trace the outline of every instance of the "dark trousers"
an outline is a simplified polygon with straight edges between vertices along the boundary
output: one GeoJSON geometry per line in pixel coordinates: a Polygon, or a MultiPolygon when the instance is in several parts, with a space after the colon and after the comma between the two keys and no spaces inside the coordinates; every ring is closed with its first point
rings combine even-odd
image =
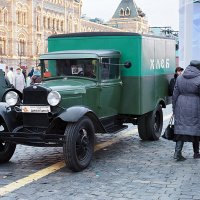
{"type": "Polygon", "coordinates": [[[193,141],[193,148],[194,154],[199,154],[199,141],[195,141],[194,143],[193,141]]]}
{"type": "MultiPolygon", "coordinates": [[[[174,158],[177,158],[178,156],[182,156],[182,150],[184,143],[183,141],[178,141],[176,142],[175,151],[174,158]]],[[[193,148],[194,154],[199,154],[199,141],[195,141],[194,143],[193,141],[193,148]]]]}

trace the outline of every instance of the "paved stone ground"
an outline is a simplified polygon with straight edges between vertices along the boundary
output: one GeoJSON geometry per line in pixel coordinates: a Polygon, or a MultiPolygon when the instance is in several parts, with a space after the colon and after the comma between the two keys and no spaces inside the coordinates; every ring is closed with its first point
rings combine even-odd
{"type": "MultiPolygon", "coordinates": [[[[12,192],[1,198],[3,200],[25,200],[29,199],[34,200],[52,200],[56,199],[77,200],[124,200],[128,199],[139,200],[200,200],[200,160],[193,160],[192,143],[185,143],[183,153],[187,159],[185,162],[177,162],[173,159],[174,143],[163,139],[153,142],[144,142],[140,140],[138,134],[135,134],[122,139],[117,143],[107,147],[95,153],[94,158],[89,168],[79,173],[73,173],[65,168],[62,169],[57,172],[52,174],[12,192]]],[[[62,160],[62,148],[41,148],[18,146],[17,150],[10,163],[0,166],[0,187],[1,187],[35,172],[59,161],[62,160]]],[[[105,135],[103,136],[98,136],[98,141],[105,141],[116,136],[105,135]]],[[[171,112],[171,108],[165,109],[165,116],[171,112]]],[[[134,130],[137,126],[130,126],[128,130],[134,130]]],[[[166,127],[168,121],[165,120],[164,127],[166,127]]]]}

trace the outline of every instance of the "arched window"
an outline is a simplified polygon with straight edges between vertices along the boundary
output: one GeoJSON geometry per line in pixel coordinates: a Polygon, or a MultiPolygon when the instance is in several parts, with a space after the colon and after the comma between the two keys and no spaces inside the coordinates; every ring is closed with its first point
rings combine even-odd
{"type": "Polygon", "coordinates": [[[59,26],[59,20],[57,20],[56,23],[56,28],[58,31],[60,27],[59,26]]]}
{"type": "Polygon", "coordinates": [[[55,30],[56,26],[56,19],[54,17],[53,22],[53,30],[55,30]]]}
{"type": "Polygon", "coordinates": [[[4,10],[4,24],[7,25],[8,23],[8,11],[6,10],[4,10]]]}
{"type": "Polygon", "coordinates": [[[22,15],[22,25],[26,25],[26,14],[23,10],[22,15]]]}
{"type": "Polygon", "coordinates": [[[125,13],[126,16],[130,16],[131,12],[131,11],[127,6],[125,13]]]}
{"type": "Polygon", "coordinates": [[[124,9],[122,7],[120,10],[120,16],[124,16],[124,9]]]}
{"type": "Polygon", "coordinates": [[[40,31],[40,18],[41,17],[37,16],[36,23],[36,30],[39,31],[40,31]]]}
{"type": "Polygon", "coordinates": [[[43,19],[43,26],[45,30],[47,28],[46,23],[47,23],[46,16],[44,16],[43,19]]]}
{"type": "Polygon", "coordinates": [[[68,20],[68,31],[66,31],[70,33],[73,31],[72,27],[73,29],[72,25],[73,27],[73,20],[71,15],[69,15],[68,20]]]}
{"type": "Polygon", "coordinates": [[[26,51],[26,41],[24,37],[25,36],[21,36],[19,39],[18,48],[18,55],[21,56],[25,56],[26,52],[25,49],[26,51]]]}
{"type": "Polygon", "coordinates": [[[50,29],[51,28],[50,17],[48,17],[47,22],[47,28],[50,29]]]}
{"type": "Polygon", "coordinates": [[[0,9],[0,25],[2,23],[3,15],[2,9],[0,9]]]}
{"type": "Polygon", "coordinates": [[[20,19],[19,15],[19,11],[18,10],[16,14],[17,16],[17,24],[19,24],[20,19]]]}
{"type": "Polygon", "coordinates": [[[62,20],[60,25],[62,33],[64,30],[64,21],[62,20]]]}
{"type": "Polygon", "coordinates": [[[6,53],[6,41],[5,37],[1,37],[0,35],[0,55],[5,55],[6,53]]]}

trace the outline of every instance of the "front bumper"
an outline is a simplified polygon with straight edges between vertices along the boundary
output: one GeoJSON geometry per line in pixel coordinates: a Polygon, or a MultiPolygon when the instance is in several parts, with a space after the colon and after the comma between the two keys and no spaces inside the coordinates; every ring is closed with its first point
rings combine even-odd
{"type": "Polygon", "coordinates": [[[64,135],[52,134],[46,134],[43,132],[36,132],[38,133],[32,132],[33,133],[25,132],[1,132],[0,135],[0,141],[8,142],[12,142],[18,144],[22,144],[30,146],[47,147],[45,146],[52,147],[58,147],[63,146],[63,145],[65,141],[65,137],[64,135]]]}

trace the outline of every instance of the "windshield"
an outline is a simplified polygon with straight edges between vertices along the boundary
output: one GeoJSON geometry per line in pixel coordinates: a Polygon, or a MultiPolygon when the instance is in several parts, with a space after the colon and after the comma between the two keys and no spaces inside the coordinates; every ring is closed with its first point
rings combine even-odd
{"type": "Polygon", "coordinates": [[[90,59],[86,58],[88,59],[69,59],[49,60],[41,60],[41,63],[44,70],[43,77],[44,78],[49,78],[67,76],[76,76],[89,78],[96,79],[97,74],[97,70],[98,60],[96,59],[90,59]]]}

